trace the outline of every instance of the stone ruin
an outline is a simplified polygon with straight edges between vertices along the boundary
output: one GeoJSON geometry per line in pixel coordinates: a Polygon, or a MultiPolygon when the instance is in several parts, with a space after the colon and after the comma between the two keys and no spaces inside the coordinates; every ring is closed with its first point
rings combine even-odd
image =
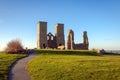
{"type": "Polygon", "coordinates": [[[74,33],[71,29],[69,30],[68,31],[68,36],[67,45],[67,49],[70,49],[75,50],[73,49],[80,50],[88,50],[89,44],[88,40],[87,33],[85,30],[83,33],[83,43],[75,44],[74,41],[74,33]]]}
{"type": "MultiPolygon", "coordinates": [[[[60,49],[58,48],[63,49],[65,49],[65,45],[64,32],[64,24],[56,24],[55,27],[55,34],[54,36],[51,32],[47,33],[47,22],[38,22],[38,28],[37,43],[37,49],[60,49]]],[[[71,29],[69,30],[68,31],[68,36],[66,48],[67,49],[75,50],[73,49],[80,50],[88,50],[89,44],[88,40],[87,33],[85,30],[83,33],[83,43],[77,44],[74,43],[74,33],[71,29]]]]}
{"type": "Polygon", "coordinates": [[[38,22],[38,33],[37,48],[40,49],[47,49],[51,48],[54,49],[55,48],[56,49],[60,46],[65,46],[64,33],[64,24],[56,24],[55,27],[55,35],[53,35],[50,31],[47,35],[47,22],[38,22]]]}

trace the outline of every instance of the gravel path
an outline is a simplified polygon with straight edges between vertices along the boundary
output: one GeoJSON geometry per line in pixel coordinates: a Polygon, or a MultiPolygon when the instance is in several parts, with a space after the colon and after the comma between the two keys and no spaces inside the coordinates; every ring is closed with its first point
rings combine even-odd
{"type": "Polygon", "coordinates": [[[30,55],[26,57],[21,59],[16,62],[15,61],[15,65],[14,63],[10,71],[8,76],[8,80],[31,80],[30,77],[25,69],[26,65],[27,65],[28,61],[38,55],[34,52],[32,51],[28,54],[30,55]]]}

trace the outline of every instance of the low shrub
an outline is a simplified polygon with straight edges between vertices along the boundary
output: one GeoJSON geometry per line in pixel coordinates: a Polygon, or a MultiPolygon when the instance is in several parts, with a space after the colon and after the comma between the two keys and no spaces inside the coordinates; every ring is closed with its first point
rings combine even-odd
{"type": "Polygon", "coordinates": [[[5,52],[10,53],[22,53],[24,51],[21,41],[18,39],[17,39],[10,41],[7,45],[7,49],[6,47],[5,52]]]}

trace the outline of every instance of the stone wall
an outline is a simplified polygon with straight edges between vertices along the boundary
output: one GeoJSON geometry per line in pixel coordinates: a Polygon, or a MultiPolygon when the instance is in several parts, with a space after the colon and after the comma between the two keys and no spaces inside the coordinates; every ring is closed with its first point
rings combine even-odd
{"type": "Polygon", "coordinates": [[[57,46],[65,45],[64,34],[64,24],[56,24],[55,27],[55,35],[57,43],[57,46]]]}
{"type": "Polygon", "coordinates": [[[88,46],[89,48],[89,43],[87,33],[87,31],[84,31],[83,34],[83,39],[84,49],[88,50],[89,49],[88,46]]]}
{"type": "Polygon", "coordinates": [[[67,45],[67,49],[74,49],[74,33],[71,29],[69,30],[68,31],[68,36],[67,45]]]}
{"type": "Polygon", "coordinates": [[[85,47],[87,46],[82,43],[78,43],[80,44],[73,44],[75,45],[74,48],[76,50],[89,50],[85,47]]]}
{"type": "Polygon", "coordinates": [[[53,34],[49,32],[47,35],[48,47],[47,48],[57,49],[57,45],[56,38],[53,34]]]}
{"type": "MultiPolygon", "coordinates": [[[[56,24],[55,27],[55,36],[51,33],[49,32],[47,35],[47,22],[38,22],[38,33],[37,38],[38,36],[37,43],[37,49],[42,49],[53,48],[51,49],[57,48],[55,49],[59,48],[63,48],[64,50],[65,46],[64,33],[64,24],[56,24]]],[[[71,29],[69,30],[68,31],[68,36],[66,49],[70,49],[75,50],[73,49],[80,50],[88,50],[89,48],[89,43],[87,33],[87,31],[84,31],[83,34],[83,43],[75,44],[74,41],[74,33],[71,29]]]]}
{"type": "Polygon", "coordinates": [[[38,28],[37,43],[37,49],[44,49],[53,48],[51,49],[58,48],[60,46],[65,46],[64,33],[64,24],[56,24],[55,27],[55,36],[51,33],[49,32],[47,35],[47,22],[38,22],[38,28]]]}
{"type": "Polygon", "coordinates": [[[37,43],[37,48],[40,49],[48,47],[47,46],[47,36],[46,38],[47,34],[47,22],[38,22],[38,33],[37,38],[38,36],[37,43]]]}
{"type": "Polygon", "coordinates": [[[79,50],[88,50],[89,48],[88,49],[89,45],[88,38],[87,36],[87,32],[85,30],[83,33],[83,43],[75,44],[74,41],[74,33],[71,29],[69,30],[68,31],[68,36],[66,49],[70,49],[79,50]]]}

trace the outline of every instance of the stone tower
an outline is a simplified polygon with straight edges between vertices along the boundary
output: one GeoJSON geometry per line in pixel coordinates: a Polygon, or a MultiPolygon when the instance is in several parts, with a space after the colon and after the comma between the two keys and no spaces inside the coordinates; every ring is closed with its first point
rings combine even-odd
{"type": "Polygon", "coordinates": [[[37,43],[37,48],[39,49],[43,49],[47,47],[47,22],[38,22],[38,33],[37,38],[38,36],[37,43]]]}
{"type": "Polygon", "coordinates": [[[64,45],[65,46],[64,33],[64,24],[56,24],[55,27],[55,34],[57,45],[58,46],[64,45]]]}
{"type": "Polygon", "coordinates": [[[68,36],[67,45],[67,49],[74,49],[74,33],[71,29],[69,30],[68,31],[68,36]]]}
{"type": "Polygon", "coordinates": [[[89,44],[87,33],[87,31],[84,31],[83,34],[83,40],[84,48],[88,50],[89,44]]]}

